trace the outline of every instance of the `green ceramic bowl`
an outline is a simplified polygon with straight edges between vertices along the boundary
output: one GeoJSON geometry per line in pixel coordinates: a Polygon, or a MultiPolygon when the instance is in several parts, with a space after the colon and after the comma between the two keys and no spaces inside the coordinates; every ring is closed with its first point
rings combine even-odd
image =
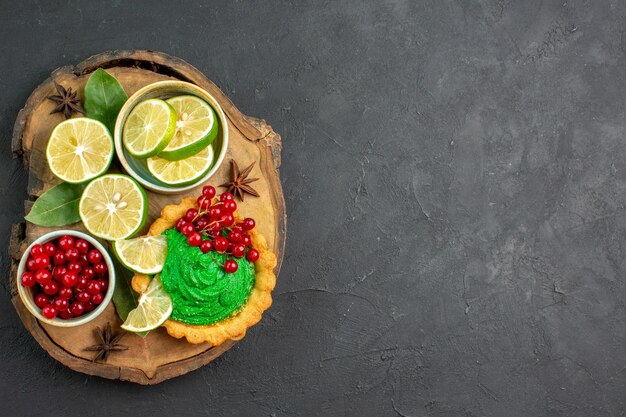
{"type": "Polygon", "coordinates": [[[181,81],[161,81],[149,85],[139,90],[128,99],[122,108],[117,118],[114,133],[114,141],[117,156],[125,171],[147,189],[161,194],[177,194],[193,189],[199,184],[206,182],[217,170],[223,161],[226,153],[228,142],[228,125],[224,112],[213,96],[196,85],[181,81]],[[148,170],[145,160],[135,158],[126,151],[122,143],[122,131],[127,118],[134,106],[142,101],[153,98],[166,99],[175,96],[187,94],[197,96],[212,106],[218,116],[219,126],[218,134],[211,146],[215,156],[213,164],[207,173],[194,183],[180,186],[174,186],[162,183],[153,177],[148,170]]]}

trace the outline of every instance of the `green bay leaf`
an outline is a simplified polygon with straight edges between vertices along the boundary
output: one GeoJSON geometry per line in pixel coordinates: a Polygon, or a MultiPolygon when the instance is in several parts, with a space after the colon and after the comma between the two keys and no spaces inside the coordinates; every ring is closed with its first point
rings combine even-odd
{"type": "Polygon", "coordinates": [[[101,68],[91,74],[85,86],[84,101],[85,115],[100,121],[106,125],[112,133],[113,132],[117,116],[121,108],[128,98],[126,93],[115,77],[111,75],[101,68]]]}
{"type": "Polygon", "coordinates": [[[75,184],[71,184],[63,182],[51,188],[39,197],[33,205],[29,213],[25,218],[29,222],[42,226],[62,226],[78,222],[80,219],[78,208],[80,198],[85,185],[75,184]]]}

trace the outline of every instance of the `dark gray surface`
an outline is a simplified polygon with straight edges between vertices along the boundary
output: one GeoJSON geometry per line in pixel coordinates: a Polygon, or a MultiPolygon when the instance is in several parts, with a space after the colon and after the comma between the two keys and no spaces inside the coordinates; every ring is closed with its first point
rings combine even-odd
{"type": "MultiPolygon", "coordinates": [[[[622,1],[468,1],[232,2],[177,5],[173,2],[116,2],[100,6],[72,2],[3,0],[0,10],[0,85],[1,191],[0,232],[5,246],[10,223],[20,220],[26,179],[19,162],[10,160],[9,144],[13,121],[30,92],[55,68],[105,50],[143,48],[163,51],[187,60],[222,87],[244,113],[267,119],[284,138],[282,177],[288,212],[287,252],[270,313],[235,348],[202,370],[149,388],[76,374],[49,358],[23,328],[4,290],[0,297],[0,403],[5,415],[63,415],[240,416],[346,415],[389,416],[619,416],[626,414],[625,230],[626,172],[626,3],[622,1]]],[[[7,259],[2,250],[2,271],[7,276],[7,259]]]]}

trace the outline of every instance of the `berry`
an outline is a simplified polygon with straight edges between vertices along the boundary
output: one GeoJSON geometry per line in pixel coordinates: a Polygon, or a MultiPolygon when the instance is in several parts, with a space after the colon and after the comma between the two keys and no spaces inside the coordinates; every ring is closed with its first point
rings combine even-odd
{"type": "Polygon", "coordinates": [[[216,196],[216,191],[214,187],[209,185],[205,186],[204,186],[202,190],[202,195],[208,199],[210,200],[211,199],[216,196]]]}
{"type": "Polygon", "coordinates": [[[81,253],[78,259],[78,261],[82,267],[87,266],[90,264],[88,260],[87,254],[81,253]]]}
{"type": "Polygon", "coordinates": [[[195,228],[192,223],[187,223],[182,227],[181,232],[182,234],[188,237],[189,236],[193,233],[195,232],[195,228]]]}
{"type": "Polygon", "coordinates": [[[65,251],[65,257],[68,262],[72,262],[78,260],[78,259],[80,255],[79,251],[75,248],[73,247],[65,251]]]}
{"type": "Polygon", "coordinates": [[[228,201],[224,201],[222,205],[222,209],[227,212],[232,213],[237,209],[237,205],[235,201],[234,200],[230,200],[228,201]]]}
{"type": "Polygon", "coordinates": [[[24,287],[30,287],[34,286],[36,282],[35,275],[34,275],[30,272],[24,272],[21,278],[21,282],[24,287]]]}
{"type": "Polygon", "coordinates": [[[41,269],[36,272],[34,276],[37,283],[41,285],[43,285],[50,282],[52,277],[52,275],[49,271],[45,269],[41,269]]]}
{"type": "Polygon", "coordinates": [[[230,193],[226,192],[222,194],[221,194],[219,199],[220,199],[221,202],[232,201],[234,201],[234,195],[230,193]]]}
{"type": "Polygon", "coordinates": [[[84,304],[85,310],[85,312],[90,312],[94,310],[95,308],[95,306],[91,301],[84,304]]]}
{"type": "Polygon", "coordinates": [[[106,292],[108,288],[108,280],[104,279],[105,278],[101,278],[97,280],[100,284],[101,288],[101,292],[106,292]]]}
{"type": "Polygon", "coordinates": [[[238,266],[237,262],[231,259],[227,260],[226,260],[224,264],[224,269],[226,273],[233,273],[237,271],[238,267],[238,266]]]}
{"type": "Polygon", "coordinates": [[[55,265],[63,265],[65,262],[65,253],[62,251],[57,251],[53,256],[53,261],[55,265]]]}
{"type": "Polygon", "coordinates": [[[53,276],[56,280],[60,281],[62,278],[67,272],[67,268],[63,266],[56,266],[53,271],[53,276]]]}
{"type": "Polygon", "coordinates": [[[69,299],[72,297],[73,293],[73,292],[72,288],[65,286],[61,288],[60,288],[58,292],[58,297],[63,298],[69,299]]]}
{"type": "Polygon", "coordinates": [[[101,262],[93,266],[93,268],[95,273],[98,274],[103,274],[107,271],[107,267],[105,263],[103,262],[101,262]]]}
{"type": "Polygon", "coordinates": [[[93,295],[99,293],[101,290],[100,282],[93,280],[89,282],[87,286],[87,292],[88,292],[93,295]]]}
{"type": "Polygon", "coordinates": [[[36,257],[42,255],[44,255],[43,247],[41,245],[37,244],[34,244],[30,252],[31,256],[36,257]]]}
{"type": "Polygon", "coordinates": [[[96,249],[92,249],[94,250],[89,251],[87,255],[89,262],[93,264],[98,264],[102,259],[102,254],[96,249]]]}
{"type": "Polygon", "coordinates": [[[51,304],[46,304],[42,309],[42,314],[45,318],[49,319],[53,319],[57,316],[58,312],[57,308],[55,307],[51,304]]]}
{"type": "Polygon", "coordinates": [[[65,298],[56,298],[53,302],[52,304],[56,307],[58,311],[63,311],[68,309],[69,307],[69,301],[65,298]]]}
{"type": "Polygon", "coordinates": [[[65,251],[66,251],[73,247],[74,245],[74,239],[73,237],[68,235],[63,235],[59,240],[58,244],[59,248],[65,251]]]}
{"type": "Polygon", "coordinates": [[[221,214],[221,209],[218,207],[212,207],[209,211],[209,216],[211,219],[212,220],[216,220],[220,218],[221,214]]]}
{"type": "Polygon", "coordinates": [[[42,254],[34,258],[35,260],[35,268],[39,270],[39,269],[43,269],[47,268],[50,264],[50,259],[46,256],[42,254]]]}
{"type": "Polygon", "coordinates": [[[88,284],[90,281],[89,279],[82,275],[78,277],[78,280],[76,285],[76,289],[81,291],[86,289],[88,284]]]}
{"type": "Polygon", "coordinates": [[[245,255],[246,247],[242,244],[236,244],[232,247],[231,251],[233,256],[234,256],[237,258],[241,258],[245,255]]]}
{"type": "Polygon", "coordinates": [[[259,258],[259,253],[257,249],[252,248],[250,249],[249,249],[247,254],[246,255],[246,259],[251,262],[256,262],[259,258]]]}
{"type": "Polygon", "coordinates": [[[251,239],[249,235],[245,234],[242,236],[241,243],[248,247],[251,245],[251,239]]]}
{"type": "Polygon", "coordinates": [[[42,285],[42,288],[45,294],[51,295],[56,294],[59,288],[59,287],[56,281],[50,281],[42,285]]]}
{"type": "Polygon", "coordinates": [[[180,232],[182,231],[182,227],[187,223],[183,217],[182,217],[178,219],[175,225],[176,230],[180,232]]]}
{"type": "Polygon", "coordinates": [[[63,319],[65,319],[65,320],[73,318],[73,315],[69,309],[69,308],[65,310],[59,312],[59,316],[63,319]]]}
{"type": "Polygon", "coordinates": [[[231,230],[228,234],[228,240],[233,243],[237,243],[241,241],[242,237],[242,235],[240,232],[233,230],[231,230]]]}
{"type": "Polygon", "coordinates": [[[83,303],[78,301],[73,303],[70,306],[70,311],[73,315],[74,316],[79,316],[83,314],[85,310],[85,307],[83,303]]]}
{"type": "Polygon", "coordinates": [[[76,273],[68,272],[64,274],[61,281],[64,286],[69,287],[73,287],[77,285],[78,281],[78,277],[76,273]]]}
{"type": "Polygon", "coordinates": [[[198,232],[194,232],[188,236],[187,239],[189,245],[192,246],[200,246],[202,242],[202,235],[198,232]]]}
{"type": "Polygon", "coordinates": [[[31,271],[35,271],[37,269],[35,263],[35,258],[31,257],[30,256],[27,260],[26,265],[27,269],[31,271]]]}
{"type": "Polygon", "coordinates": [[[210,233],[214,236],[218,236],[221,234],[223,226],[218,223],[214,223],[210,228],[210,233]]]}
{"type": "Polygon", "coordinates": [[[78,262],[70,262],[67,267],[68,272],[74,273],[77,274],[81,272],[82,268],[81,264],[78,262]]]}
{"type": "Polygon", "coordinates": [[[243,230],[248,231],[254,229],[255,225],[255,223],[254,219],[250,218],[245,218],[242,224],[242,226],[243,230]]]}
{"type": "Polygon", "coordinates": [[[82,273],[87,279],[91,279],[94,278],[95,274],[94,268],[90,266],[83,268],[82,273]]]}
{"type": "Polygon", "coordinates": [[[39,294],[34,297],[34,301],[38,308],[39,306],[40,310],[42,308],[46,305],[50,303],[50,299],[47,295],[43,294],[39,294]]]}
{"type": "Polygon", "coordinates": [[[207,198],[204,196],[200,196],[199,198],[198,196],[197,203],[198,207],[202,210],[206,210],[211,204],[211,199],[207,198]]]}
{"type": "Polygon", "coordinates": [[[207,253],[211,251],[212,249],[212,244],[210,240],[204,240],[200,245],[200,249],[202,252],[203,253],[207,253]]]}
{"type": "Polygon", "coordinates": [[[75,244],[76,249],[82,254],[86,254],[89,250],[89,244],[86,240],[82,239],[78,239],[75,244]]]}
{"type": "Polygon", "coordinates": [[[213,242],[213,246],[216,251],[219,252],[225,252],[228,248],[229,243],[227,239],[223,237],[219,236],[219,237],[215,238],[213,242]]]}
{"type": "Polygon", "coordinates": [[[208,226],[209,222],[209,220],[205,217],[207,216],[202,216],[196,221],[196,225],[198,229],[198,230],[202,230],[206,228],[208,226]]]}
{"type": "Polygon", "coordinates": [[[91,301],[94,305],[98,305],[102,303],[104,299],[104,297],[102,293],[98,293],[93,295],[92,294],[91,301]]]}
{"type": "Polygon", "coordinates": [[[191,209],[188,209],[183,218],[188,222],[192,222],[198,214],[198,210],[194,208],[189,208],[191,209]]]}
{"type": "Polygon", "coordinates": [[[91,300],[91,296],[89,292],[85,291],[84,291],[82,292],[81,292],[76,295],[76,299],[80,302],[86,303],[87,302],[91,300]]]}
{"type": "Polygon", "coordinates": [[[226,214],[222,216],[220,221],[221,221],[222,224],[227,227],[231,226],[234,222],[234,215],[233,217],[232,213],[226,213],[226,214]]]}
{"type": "Polygon", "coordinates": [[[52,243],[50,241],[43,246],[43,252],[46,256],[51,257],[55,254],[56,250],[56,246],[52,243]]]}

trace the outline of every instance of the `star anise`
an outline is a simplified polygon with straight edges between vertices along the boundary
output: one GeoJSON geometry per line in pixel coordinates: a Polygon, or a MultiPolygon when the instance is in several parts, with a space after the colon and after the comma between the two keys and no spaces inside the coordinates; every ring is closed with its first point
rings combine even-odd
{"type": "Polygon", "coordinates": [[[232,166],[232,179],[231,181],[220,185],[220,187],[224,187],[228,188],[227,191],[238,197],[242,202],[244,199],[244,193],[259,197],[259,193],[248,184],[258,180],[260,178],[247,178],[256,162],[254,162],[242,171],[239,171],[237,163],[233,160],[231,160],[232,166]]]}
{"type": "Polygon", "coordinates": [[[93,360],[94,362],[101,361],[105,362],[112,351],[119,351],[128,350],[127,346],[118,343],[121,338],[126,334],[122,333],[113,336],[110,323],[107,323],[104,329],[96,328],[95,332],[100,343],[95,345],[90,346],[84,349],[86,351],[95,351],[97,353],[93,360]]]}
{"type": "Polygon", "coordinates": [[[71,117],[73,111],[85,114],[85,112],[81,104],[81,101],[77,94],[77,91],[72,91],[71,86],[67,90],[61,85],[56,82],[54,82],[55,87],[59,95],[53,95],[46,97],[58,104],[50,113],[51,114],[62,111],[66,119],[71,117]]]}

